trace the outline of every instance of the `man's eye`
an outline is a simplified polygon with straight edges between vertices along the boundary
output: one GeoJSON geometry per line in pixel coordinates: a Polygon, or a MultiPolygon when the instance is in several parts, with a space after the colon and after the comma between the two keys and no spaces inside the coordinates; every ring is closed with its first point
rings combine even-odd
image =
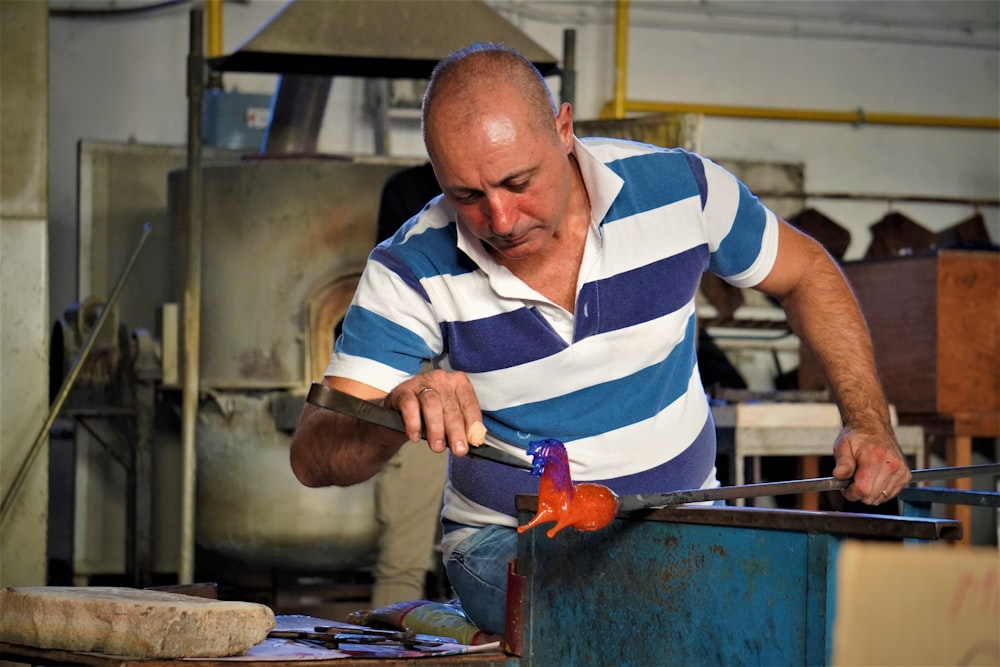
{"type": "Polygon", "coordinates": [[[531,181],[525,181],[521,182],[511,183],[507,186],[511,191],[518,192],[524,192],[528,187],[531,181]]]}

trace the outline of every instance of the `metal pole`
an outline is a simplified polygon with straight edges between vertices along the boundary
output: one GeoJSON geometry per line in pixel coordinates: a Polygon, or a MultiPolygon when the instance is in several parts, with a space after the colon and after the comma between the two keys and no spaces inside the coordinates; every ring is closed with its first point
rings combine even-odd
{"type": "Polygon", "coordinates": [[[102,310],[98,319],[77,355],[61,387],[50,408],[49,413],[28,453],[3,499],[0,509],[0,520],[6,516],[35,459],[48,438],[48,434],[79,374],[88,356],[113,309],[141,251],[151,231],[151,225],[146,223],[139,241],[102,310]]]}
{"type": "MultiPolygon", "coordinates": [[[[847,487],[852,481],[829,477],[812,479],[772,482],[706,489],[686,490],[654,494],[642,494],[623,496],[618,502],[618,511],[633,511],[665,506],[679,505],[688,503],[800,494],[810,492],[822,492],[839,490],[847,487]]],[[[1000,464],[981,464],[968,466],[922,469],[912,471],[911,482],[956,479],[982,475],[995,475],[1000,473],[1000,464]]]]}
{"type": "Polygon", "coordinates": [[[188,119],[188,251],[186,281],[183,300],[184,308],[183,374],[182,397],[182,470],[181,526],[178,583],[193,584],[194,568],[196,469],[197,462],[195,430],[199,396],[201,266],[202,260],[202,209],[201,118],[205,80],[203,8],[197,5],[190,11],[190,52],[187,60],[188,119]]]}
{"type": "Polygon", "coordinates": [[[576,88],[576,31],[573,29],[566,29],[563,33],[563,65],[561,73],[561,102],[570,104],[571,106],[575,106],[576,88]]]}
{"type": "Polygon", "coordinates": [[[262,141],[262,153],[269,154],[316,153],[322,123],[333,81],[332,76],[281,74],[272,100],[269,124],[262,141]]]}
{"type": "Polygon", "coordinates": [[[828,192],[818,191],[794,191],[764,190],[754,190],[754,194],[759,197],[803,199],[819,199],[865,201],[908,202],[918,203],[967,205],[975,207],[1000,207],[1000,199],[992,198],[960,197],[907,194],[875,193],[828,192]]]}
{"type": "Polygon", "coordinates": [[[616,0],[615,25],[614,73],[615,75],[613,105],[613,118],[620,119],[624,118],[626,113],[627,85],[627,66],[628,44],[629,12],[628,0],[616,0]]]}
{"type": "MultiPolygon", "coordinates": [[[[1000,130],[1000,117],[964,117],[868,112],[862,109],[847,111],[812,109],[793,109],[770,107],[750,107],[731,105],[692,103],[679,103],[620,99],[616,98],[602,106],[600,118],[622,118],[626,112],[643,113],[667,113],[680,114],[691,113],[712,116],[767,120],[838,123],[846,123],[858,126],[871,125],[885,125],[983,130],[1000,130]]],[[[619,76],[624,78],[624,65],[615,68],[619,76]]],[[[624,84],[621,89],[624,96],[624,84]]]]}

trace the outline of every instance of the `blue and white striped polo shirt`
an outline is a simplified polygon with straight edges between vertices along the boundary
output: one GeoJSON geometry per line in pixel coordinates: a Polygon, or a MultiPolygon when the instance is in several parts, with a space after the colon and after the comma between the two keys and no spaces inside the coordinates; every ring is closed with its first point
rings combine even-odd
{"type": "MultiPolygon", "coordinates": [[[[689,152],[612,139],[576,139],[574,150],[591,200],[592,224],[579,276],[575,313],[565,311],[520,281],[485,252],[481,242],[456,224],[454,210],[440,196],[372,252],[326,374],[354,379],[387,391],[418,372],[428,360],[438,367],[466,372],[475,388],[489,433],[512,444],[504,448],[522,455],[530,441],[553,437],[566,445],[574,481],[598,481],[620,494],[659,492],[716,485],[714,426],[697,370],[695,296],[703,271],[713,271],[739,287],[754,286],[771,271],[777,248],[777,219],[734,176],[710,161],[689,152]]],[[[515,525],[514,494],[537,493],[539,479],[519,470],[468,457],[451,457],[443,517],[464,526],[515,525]]]]}

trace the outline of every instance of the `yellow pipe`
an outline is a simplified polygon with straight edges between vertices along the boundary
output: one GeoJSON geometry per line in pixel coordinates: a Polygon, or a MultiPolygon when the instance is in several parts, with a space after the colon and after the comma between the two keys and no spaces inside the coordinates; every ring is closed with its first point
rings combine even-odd
{"type": "Polygon", "coordinates": [[[615,33],[615,61],[614,65],[615,85],[613,103],[613,118],[625,118],[627,67],[628,35],[628,0],[616,0],[615,33]]]}
{"type": "Polygon", "coordinates": [[[615,100],[605,104],[600,113],[600,118],[623,118],[625,112],[646,113],[697,113],[702,115],[772,120],[805,121],[844,123],[863,125],[868,124],[973,129],[1000,129],[1000,118],[978,117],[962,117],[880,113],[868,113],[861,109],[846,112],[805,109],[791,109],[684,103],[673,103],[631,100],[615,100]]]}
{"type": "Polygon", "coordinates": [[[222,41],[223,34],[222,27],[222,14],[223,0],[206,0],[205,4],[206,12],[206,33],[207,37],[206,54],[207,58],[214,58],[222,55],[223,46],[222,41]]]}

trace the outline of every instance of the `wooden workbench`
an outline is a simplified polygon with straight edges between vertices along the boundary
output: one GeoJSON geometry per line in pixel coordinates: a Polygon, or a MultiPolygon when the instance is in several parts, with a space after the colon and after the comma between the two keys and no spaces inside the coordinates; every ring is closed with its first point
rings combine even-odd
{"type": "Polygon", "coordinates": [[[38,665],[72,665],[80,667],[353,667],[363,665],[369,667],[376,665],[380,667],[409,667],[439,665],[449,667],[471,666],[476,667],[509,667],[517,665],[517,659],[506,656],[501,651],[436,657],[400,659],[368,658],[338,658],[327,660],[316,659],[291,661],[232,659],[150,659],[36,648],[0,642],[0,660],[38,665]]]}

